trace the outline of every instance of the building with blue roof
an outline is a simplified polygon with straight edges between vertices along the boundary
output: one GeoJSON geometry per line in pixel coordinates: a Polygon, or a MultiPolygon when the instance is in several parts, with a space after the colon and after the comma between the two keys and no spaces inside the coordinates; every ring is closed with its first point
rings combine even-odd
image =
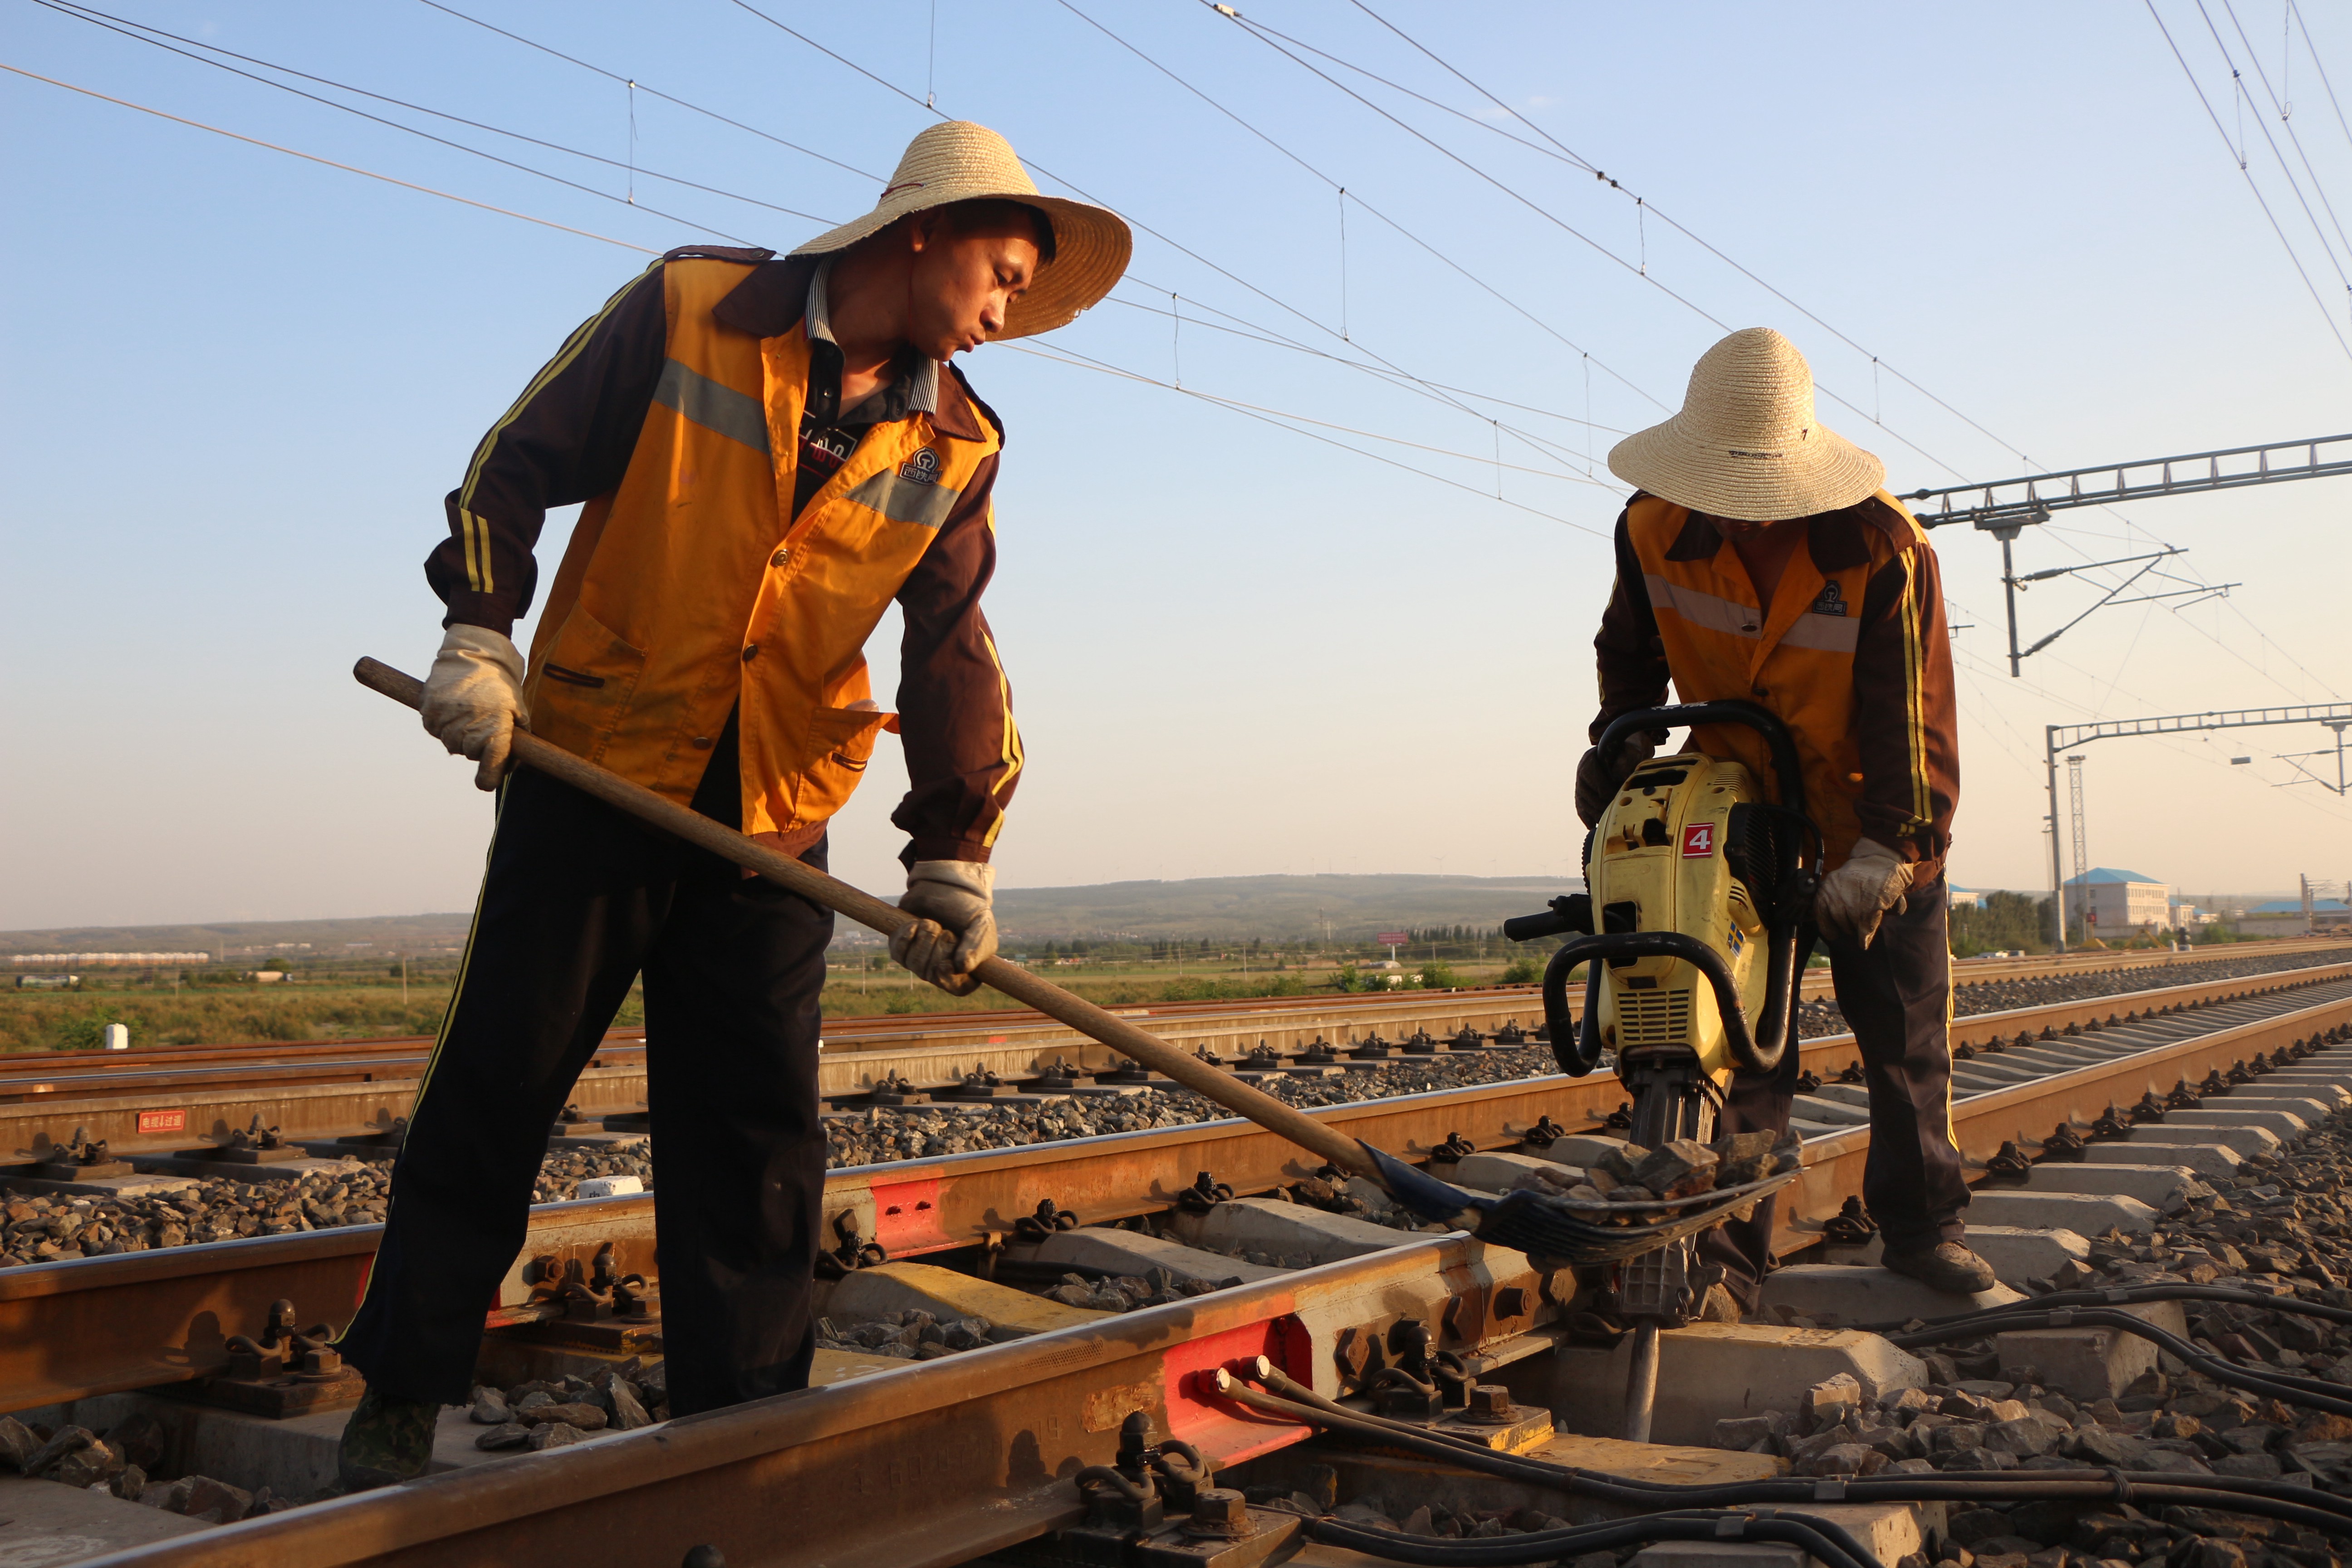
{"type": "Polygon", "coordinates": [[[2100,867],[2066,879],[2066,906],[2070,921],[2080,921],[2089,935],[2105,937],[2148,935],[2173,923],[2173,888],[2137,871],[2100,867]]]}

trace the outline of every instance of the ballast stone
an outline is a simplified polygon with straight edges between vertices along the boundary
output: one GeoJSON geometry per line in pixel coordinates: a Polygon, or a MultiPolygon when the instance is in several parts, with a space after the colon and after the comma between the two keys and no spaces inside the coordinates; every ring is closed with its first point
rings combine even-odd
{"type": "Polygon", "coordinates": [[[642,1194],[646,1190],[642,1179],[635,1175],[611,1175],[585,1179],[577,1185],[576,1195],[582,1199],[603,1198],[642,1194]]]}

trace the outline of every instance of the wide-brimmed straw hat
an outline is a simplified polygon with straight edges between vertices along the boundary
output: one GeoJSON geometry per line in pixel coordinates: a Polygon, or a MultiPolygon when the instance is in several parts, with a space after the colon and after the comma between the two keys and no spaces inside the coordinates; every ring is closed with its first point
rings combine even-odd
{"type": "Polygon", "coordinates": [[[1020,202],[1044,213],[1055,232],[1055,258],[1039,268],[1028,289],[1011,306],[998,341],[1041,333],[1066,324],[1103,298],[1122,276],[1132,250],[1131,234],[1122,218],[1098,206],[1040,194],[1008,142],[994,131],[971,121],[947,121],[926,129],[912,139],[873,211],[795,247],[793,256],[832,253],[845,249],[908,215],[967,200],[1003,199],[1020,202]]]}
{"type": "Polygon", "coordinates": [[[1694,366],[1682,409],[1670,419],[1621,440],[1608,454],[1612,472],[1652,495],[1709,515],[1739,521],[1769,521],[1813,515],[1856,504],[1883,487],[1883,461],[1822,426],[1816,416],[1812,377],[1807,362],[1790,340],[1769,328],[1750,328],[1733,332],[1708,350],[1694,366]]]}

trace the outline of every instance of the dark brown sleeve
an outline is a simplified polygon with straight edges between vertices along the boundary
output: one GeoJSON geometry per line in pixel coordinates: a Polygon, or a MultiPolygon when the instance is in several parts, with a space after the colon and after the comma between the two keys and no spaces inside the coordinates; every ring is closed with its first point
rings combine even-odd
{"type": "Polygon", "coordinates": [[[995,568],[995,547],[990,496],[999,459],[987,458],[897,596],[905,618],[898,704],[910,788],[891,819],[911,840],[901,858],[908,864],[928,858],[987,862],[1023,766],[1022,741],[1013,716],[1009,685],[980,601],[995,568]]]}
{"type": "MultiPolygon", "coordinates": [[[[1669,668],[1640,562],[1631,544],[1627,519],[1622,512],[1615,531],[1616,578],[1595,643],[1601,710],[1590,727],[1589,739],[1596,744],[1610,722],[1622,713],[1663,704],[1668,692],[1669,668]]],[[[1654,742],[1664,739],[1664,734],[1654,734],[1654,742]]]]}
{"type": "Polygon", "coordinates": [[[667,314],[662,262],[656,262],[611,298],[601,310],[575,331],[476,447],[462,485],[446,499],[448,534],[425,559],[427,581],[447,607],[443,625],[467,623],[508,635],[531,602],[537,579],[533,550],[548,510],[584,501],[615,488],[625,471],[658,381],[667,352],[667,314]]]}
{"type": "Polygon", "coordinates": [[[1941,872],[1958,794],[1957,707],[1938,563],[1931,546],[1924,541],[1905,550],[1875,572],[1865,589],[1854,666],[1854,731],[1864,773],[1857,809],[1864,836],[1896,849],[1907,860],[1920,863],[1918,887],[1929,886],[1941,872]]]}

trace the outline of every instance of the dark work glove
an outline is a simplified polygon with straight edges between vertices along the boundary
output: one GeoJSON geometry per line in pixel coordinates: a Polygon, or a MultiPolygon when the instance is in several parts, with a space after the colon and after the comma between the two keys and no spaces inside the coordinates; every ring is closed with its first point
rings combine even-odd
{"type": "Polygon", "coordinates": [[[1638,765],[1654,754],[1657,743],[1644,732],[1625,737],[1613,749],[1613,755],[1605,758],[1600,747],[1589,748],[1579,763],[1576,777],[1575,804],[1580,820],[1589,827],[1594,826],[1607,811],[1612,797],[1638,765]]]}

